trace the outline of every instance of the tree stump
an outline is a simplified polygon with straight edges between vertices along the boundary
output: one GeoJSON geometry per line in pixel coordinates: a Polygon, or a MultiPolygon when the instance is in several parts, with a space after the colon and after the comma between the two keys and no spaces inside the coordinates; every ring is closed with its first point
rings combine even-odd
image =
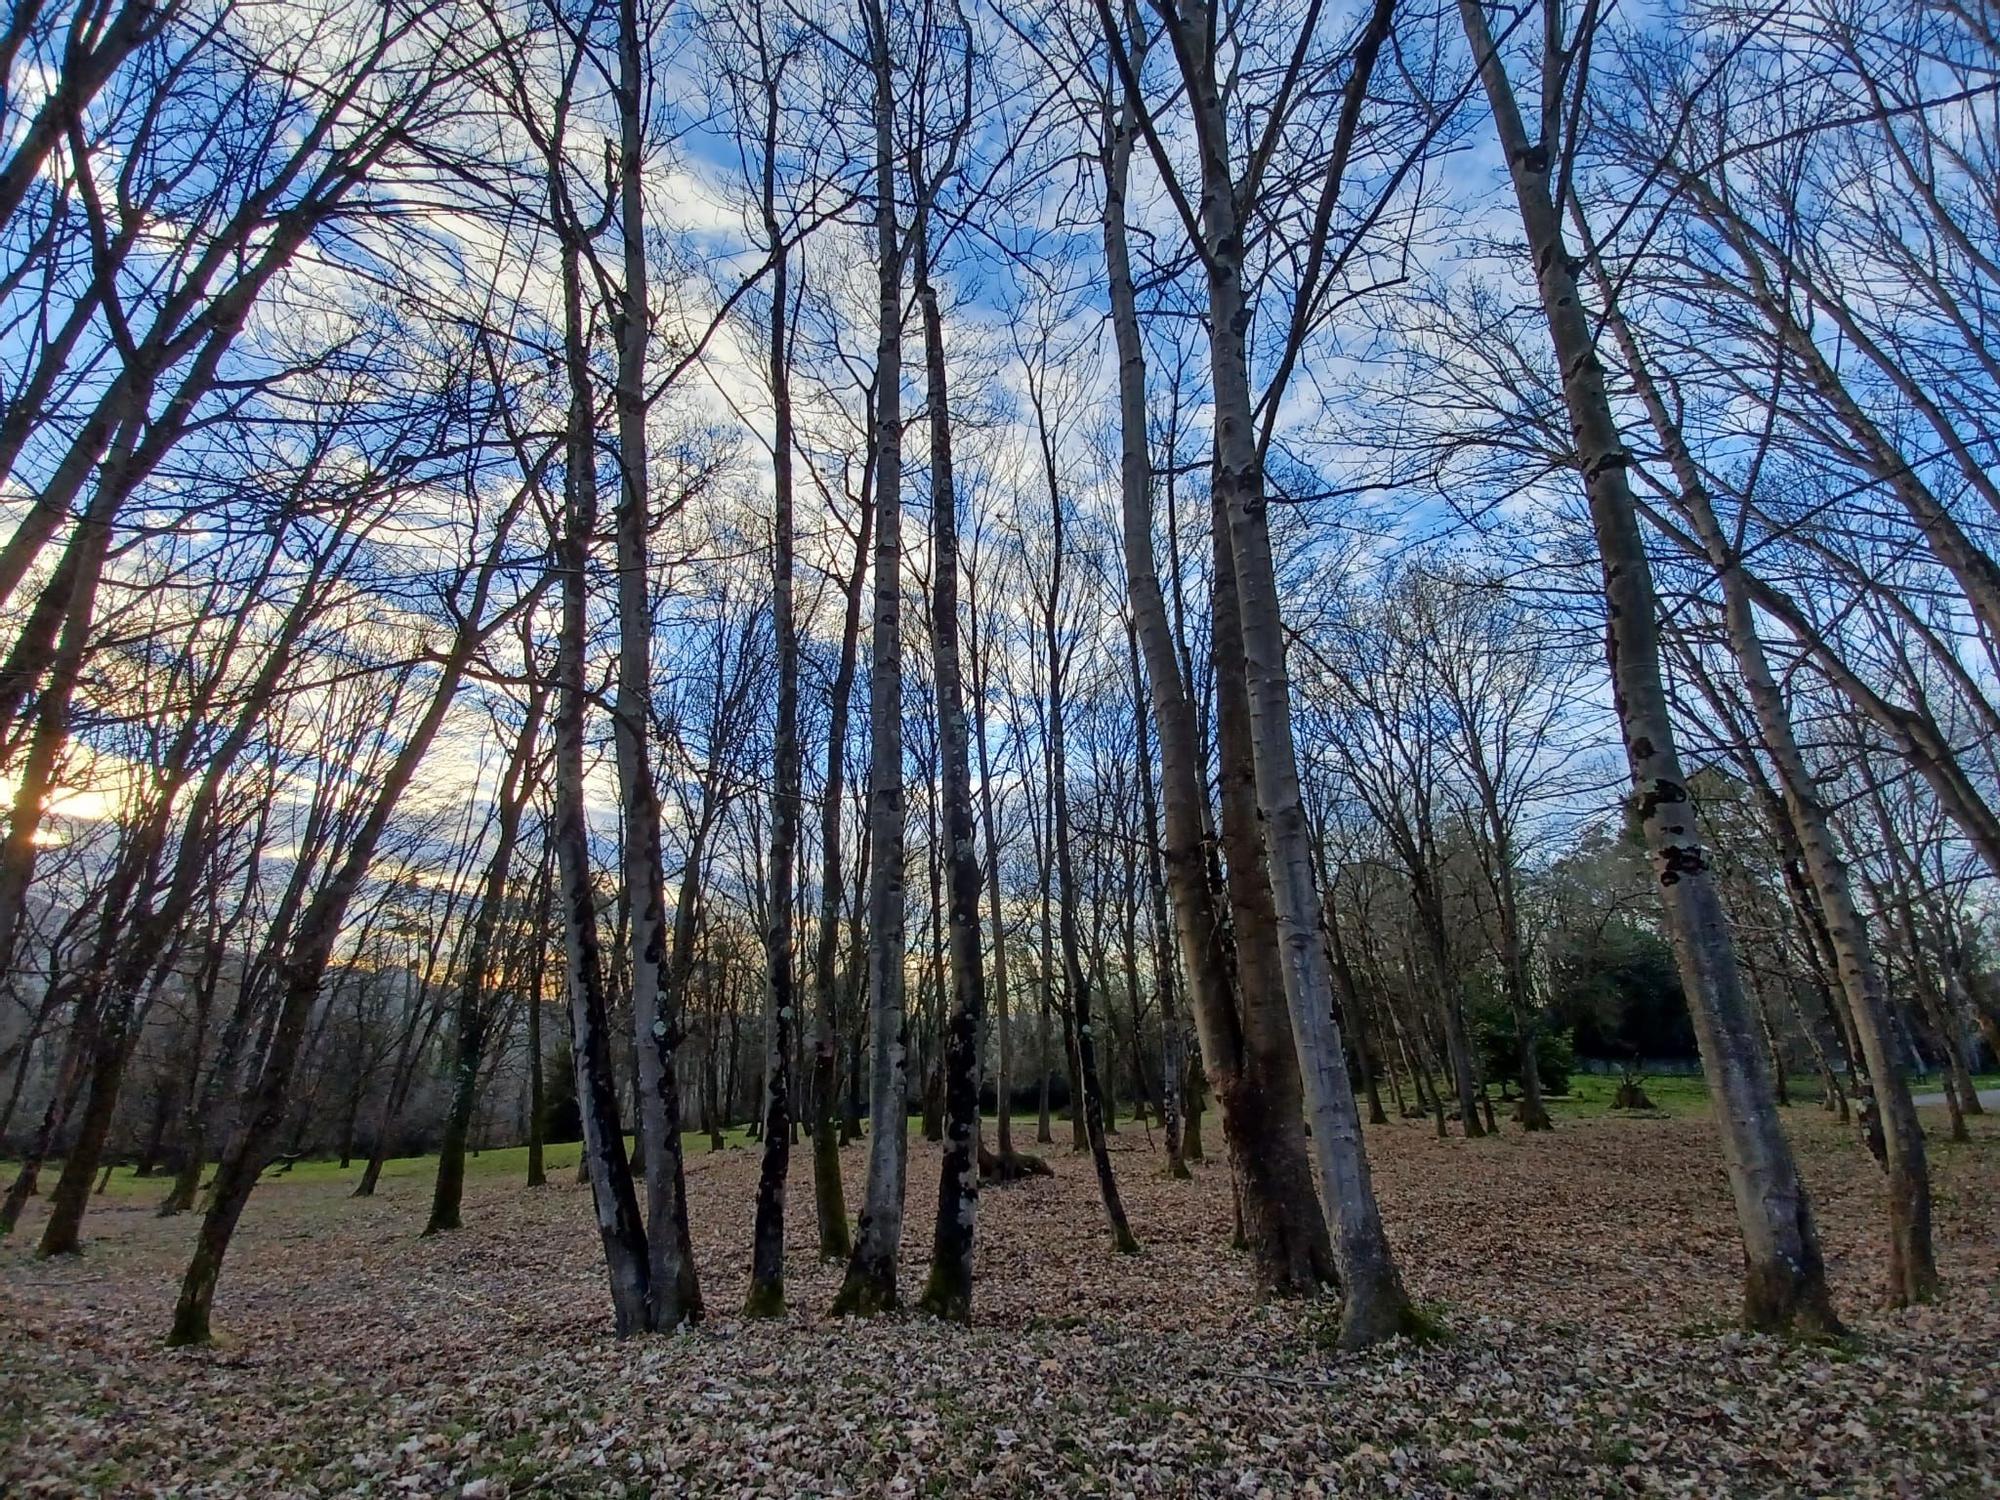
{"type": "Polygon", "coordinates": [[[1035,1176],[1053,1176],[1052,1170],[1043,1158],[1032,1154],[1010,1151],[1003,1154],[996,1154],[982,1145],[979,1152],[979,1170],[982,1181],[998,1184],[1014,1183],[1035,1176]]]}

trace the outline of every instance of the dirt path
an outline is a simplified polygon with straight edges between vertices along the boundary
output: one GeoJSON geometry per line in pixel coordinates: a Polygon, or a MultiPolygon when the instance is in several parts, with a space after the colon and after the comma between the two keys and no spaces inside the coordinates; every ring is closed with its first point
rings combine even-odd
{"type": "MultiPolygon", "coordinates": [[[[1982,1107],[1991,1111],[2000,1111],[2000,1089],[1980,1089],[1976,1095],[1982,1107]]],[[[1914,1095],[1914,1103],[1920,1107],[1946,1108],[1947,1098],[1942,1092],[1914,1095]]]]}

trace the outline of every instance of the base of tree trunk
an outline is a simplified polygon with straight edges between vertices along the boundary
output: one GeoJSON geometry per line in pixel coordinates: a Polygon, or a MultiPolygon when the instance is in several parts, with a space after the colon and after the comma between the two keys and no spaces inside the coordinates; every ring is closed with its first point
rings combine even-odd
{"type": "Polygon", "coordinates": [[[1336,1343],[1342,1351],[1356,1352],[1402,1336],[1418,1344],[1437,1342],[1444,1334],[1437,1319],[1412,1303],[1398,1283],[1375,1296],[1359,1300],[1350,1295],[1344,1300],[1336,1343]]]}
{"type": "Polygon", "coordinates": [[[831,1308],[833,1316],[875,1317],[895,1312],[900,1304],[893,1281],[858,1269],[851,1265],[831,1308]]]}
{"type": "Polygon", "coordinates": [[[786,1305],[782,1281],[752,1281],[743,1309],[743,1316],[747,1318],[765,1319],[782,1317],[786,1310],[786,1305]]]}
{"type": "Polygon", "coordinates": [[[170,1218],[192,1209],[197,1192],[198,1170],[184,1170],[177,1173],[168,1193],[157,1208],[156,1217],[170,1218]]]}
{"type": "Polygon", "coordinates": [[[918,1306],[925,1312],[944,1321],[969,1324],[972,1318],[972,1289],[955,1267],[950,1269],[934,1263],[918,1306]]]}
{"type": "Polygon", "coordinates": [[[1886,1144],[1880,1115],[1872,1095],[1863,1095],[1860,1104],[1860,1131],[1864,1144],[1879,1167],[1887,1165],[1886,1144]]]}
{"type": "Polygon", "coordinates": [[[842,1262],[852,1254],[852,1243],[838,1152],[839,1128],[829,1115],[813,1137],[814,1194],[820,1258],[823,1262],[842,1262]]]}
{"type": "Polygon", "coordinates": [[[1761,1271],[1755,1266],[1748,1268],[1742,1321],[1745,1328],[1758,1332],[1787,1334],[1810,1341],[1840,1339],[1847,1331],[1833,1310],[1822,1269],[1816,1265],[1801,1271],[1784,1265],[1761,1271]]]}

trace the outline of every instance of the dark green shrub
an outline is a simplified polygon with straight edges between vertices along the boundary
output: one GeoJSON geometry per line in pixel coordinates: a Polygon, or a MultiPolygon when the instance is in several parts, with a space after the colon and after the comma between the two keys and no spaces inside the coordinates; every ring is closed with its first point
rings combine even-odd
{"type": "MultiPolygon", "coordinates": [[[[1493,1001],[1473,1009],[1469,1019],[1483,1074],[1490,1081],[1502,1083],[1515,1090],[1520,1087],[1520,1056],[1517,1021],[1510,1007],[1493,1001]]],[[[1535,1056],[1543,1094],[1562,1095],[1569,1091],[1569,1076],[1575,1061],[1571,1030],[1545,1018],[1536,1031],[1535,1056]]]]}

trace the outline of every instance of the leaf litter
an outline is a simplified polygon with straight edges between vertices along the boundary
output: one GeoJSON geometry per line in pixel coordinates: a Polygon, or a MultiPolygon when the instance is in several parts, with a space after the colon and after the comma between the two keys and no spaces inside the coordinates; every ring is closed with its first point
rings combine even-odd
{"type": "MultiPolygon", "coordinates": [[[[688,1190],[709,1317],[694,1333],[615,1341],[587,1191],[557,1171],[545,1190],[473,1174],[461,1232],[422,1240],[428,1177],[386,1178],[375,1199],[350,1200],[344,1181],[276,1178],[259,1188],[223,1275],[216,1349],[170,1352],[160,1343],[196,1219],[157,1220],[142,1199],[94,1201],[84,1256],[55,1264],[32,1259],[37,1207],[0,1258],[0,1493],[12,1496],[854,1496],[1262,1496],[2000,1495],[2000,1121],[1979,1120],[1973,1142],[1932,1146],[1943,1297],[1930,1307],[1884,1310],[1881,1177],[1850,1135],[1804,1107],[1789,1112],[1850,1339],[1817,1346],[1734,1331],[1741,1262],[1712,1132],[1702,1119],[1575,1119],[1547,1136],[1438,1141],[1421,1120],[1370,1129],[1378,1193],[1412,1293],[1439,1316],[1442,1337],[1349,1356],[1332,1350],[1332,1302],[1258,1304],[1245,1255],[1231,1250],[1228,1172],[1218,1159],[1173,1183],[1144,1132],[1128,1126],[1113,1147],[1142,1256],[1112,1255],[1087,1158],[1044,1146],[1055,1173],[981,1195],[975,1327],[948,1327],[914,1314],[861,1322],[826,1315],[841,1269],[816,1262],[808,1158],[798,1155],[788,1214],[788,1315],[772,1322],[742,1319],[757,1150],[690,1155],[688,1190]]],[[[926,1261],[935,1158],[913,1142],[903,1293],[913,1300],[926,1261]]],[[[859,1202],[863,1160],[858,1146],[843,1153],[850,1203],[859,1202]]]]}

